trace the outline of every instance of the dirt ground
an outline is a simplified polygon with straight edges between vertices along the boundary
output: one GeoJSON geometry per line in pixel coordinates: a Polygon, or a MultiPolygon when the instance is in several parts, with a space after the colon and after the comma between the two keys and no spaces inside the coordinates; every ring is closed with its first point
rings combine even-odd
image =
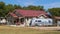
{"type": "Polygon", "coordinates": [[[49,28],[50,29],[59,28],[60,30],[60,27],[19,27],[7,26],[0,26],[0,34],[60,34],[60,31],[53,31],[51,30],[50,32],[49,28]],[[44,30],[45,29],[49,29],[48,30],[44,30]],[[42,30],[40,29],[44,29],[42,30]]]}
{"type": "Polygon", "coordinates": [[[60,27],[27,27],[30,28],[42,30],[60,30],[60,27]]]}
{"type": "MultiPolygon", "coordinates": [[[[58,26],[54,27],[26,27],[24,28],[29,28],[41,30],[59,30],[60,32],[60,27],[58,26]]],[[[21,27],[19,26],[11,26],[14,27],[21,27]]]]}

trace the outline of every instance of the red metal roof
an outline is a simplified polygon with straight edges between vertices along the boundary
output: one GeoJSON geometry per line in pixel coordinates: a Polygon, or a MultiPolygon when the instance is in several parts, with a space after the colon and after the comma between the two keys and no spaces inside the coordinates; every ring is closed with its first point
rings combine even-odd
{"type": "Polygon", "coordinates": [[[14,17],[19,17],[15,15],[16,14],[10,13],[9,14],[14,17]]]}
{"type": "Polygon", "coordinates": [[[47,14],[47,13],[43,11],[33,10],[16,10],[17,12],[23,16],[28,17],[34,17],[38,16],[42,14],[47,14]]]}

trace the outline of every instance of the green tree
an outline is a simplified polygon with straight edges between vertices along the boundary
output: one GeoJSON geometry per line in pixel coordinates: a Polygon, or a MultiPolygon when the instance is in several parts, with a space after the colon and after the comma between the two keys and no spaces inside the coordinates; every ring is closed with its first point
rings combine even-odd
{"type": "Polygon", "coordinates": [[[14,8],[15,9],[21,9],[23,8],[19,5],[16,5],[15,3],[14,8]]]}
{"type": "Polygon", "coordinates": [[[5,10],[8,11],[13,11],[14,10],[14,6],[11,4],[9,4],[5,6],[5,10]]]}
{"type": "Polygon", "coordinates": [[[53,16],[60,16],[60,8],[52,8],[47,10],[50,12],[53,16]]]}
{"type": "Polygon", "coordinates": [[[4,11],[3,11],[5,15],[4,16],[8,14],[8,13],[13,11],[14,10],[14,6],[11,4],[9,4],[4,7],[4,11]]]}
{"type": "Polygon", "coordinates": [[[0,9],[4,9],[5,3],[4,2],[0,2],[0,9]]]}
{"type": "Polygon", "coordinates": [[[3,13],[5,5],[5,3],[4,2],[0,2],[0,17],[4,16],[6,14],[3,13]]]}
{"type": "Polygon", "coordinates": [[[30,5],[26,7],[24,5],[23,9],[32,10],[44,10],[43,6],[36,6],[30,5]]]}

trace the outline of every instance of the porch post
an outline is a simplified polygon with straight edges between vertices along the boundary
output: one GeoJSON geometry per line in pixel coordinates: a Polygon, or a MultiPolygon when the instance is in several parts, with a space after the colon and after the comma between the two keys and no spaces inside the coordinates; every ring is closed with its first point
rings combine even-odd
{"type": "Polygon", "coordinates": [[[20,19],[21,19],[19,16],[19,22],[20,24],[20,19]]]}
{"type": "Polygon", "coordinates": [[[7,17],[7,25],[9,25],[9,22],[7,17]]]}
{"type": "Polygon", "coordinates": [[[12,19],[12,25],[14,25],[14,19],[12,19]]]}
{"type": "Polygon", "coordinates": [[[25,26],[27,26],[27,20],[28,19],[24,18],[25,26]]]}

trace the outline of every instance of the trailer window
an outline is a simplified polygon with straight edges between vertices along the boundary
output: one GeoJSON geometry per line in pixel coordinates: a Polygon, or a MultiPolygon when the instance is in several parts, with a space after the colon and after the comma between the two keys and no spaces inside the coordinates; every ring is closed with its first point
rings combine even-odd
{"type": "Polygon", "coordinates": [[[41,22],[41,20],[38,20],[38,22],[41,22]]]}
{"type": "Polygon", "coordinates": [[[37,20],[34,21],[37,22],[37,20]]]}

